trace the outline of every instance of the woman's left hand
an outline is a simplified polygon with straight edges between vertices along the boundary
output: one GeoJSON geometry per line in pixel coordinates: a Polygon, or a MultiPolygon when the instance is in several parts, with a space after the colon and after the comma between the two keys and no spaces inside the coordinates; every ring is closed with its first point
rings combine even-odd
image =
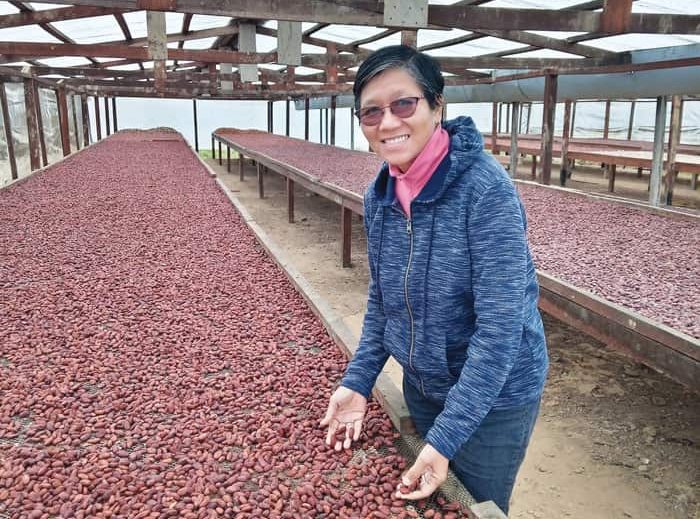
{"type": "Polygon", "coordinates": [[[429,444],[426,444],[421,451],[412,467],[402,476],[402,481],[398,486],[395,494],[397,498],[408,500],[417,500],[425,498],[431,495],[447,478],[449,459],[445,457],[429,444]]]}

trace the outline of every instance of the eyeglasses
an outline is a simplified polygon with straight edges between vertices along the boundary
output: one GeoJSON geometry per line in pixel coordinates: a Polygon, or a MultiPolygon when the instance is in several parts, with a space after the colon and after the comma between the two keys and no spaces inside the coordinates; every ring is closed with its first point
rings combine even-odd
{"type": "Polygon", "coordinates": [[[393,115],[402,118],[407,118],[414,115],[419,100],[425,98],[422,96],[420,97],[407,97],[396,99],[389,104],[383,107],[370,107],[358,110],[357,114],[360,124],[367,126],[374,126],[379,124],[383,118],[385,109],[388,107],[393,115]]]}

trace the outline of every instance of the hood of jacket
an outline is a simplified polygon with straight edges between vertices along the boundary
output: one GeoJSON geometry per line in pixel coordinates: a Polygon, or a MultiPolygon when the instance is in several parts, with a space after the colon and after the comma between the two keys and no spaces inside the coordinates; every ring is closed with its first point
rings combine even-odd
{"type": "MultiPolygon", "coordinates": [[[[441,198],[445,191],[454,180],[467,172],[474,161],[479,157],[483,150],[483,140],[471,117],[461,116],[455,119],[443,122],[443,127],[450,137],[449,152],[437,168],[426,185],[415,199],[415,203],[429,203],[441,198]]],[[[370,188],[374,189],[377,200],[383,205],[391,205],[396,203],[396,196],[395,191],[396,179],[389,174],[388,164],[384,162],[376,179],[370,188]]]]}

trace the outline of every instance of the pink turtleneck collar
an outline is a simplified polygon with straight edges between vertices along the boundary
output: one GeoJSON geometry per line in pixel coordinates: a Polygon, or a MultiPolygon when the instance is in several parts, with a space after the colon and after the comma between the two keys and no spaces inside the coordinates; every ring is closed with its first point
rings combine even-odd
{"type": "Polygon", "coordinates": [[[449,151],[449,134],[439,125],[424,148],[414,160],[406,172],[402,172],[397,166],[389,165],[389,174],[396,179],[395,193],[398,200],[407,216],[411,218],[410,204],[425,186],[440,163],[449,151]]]}

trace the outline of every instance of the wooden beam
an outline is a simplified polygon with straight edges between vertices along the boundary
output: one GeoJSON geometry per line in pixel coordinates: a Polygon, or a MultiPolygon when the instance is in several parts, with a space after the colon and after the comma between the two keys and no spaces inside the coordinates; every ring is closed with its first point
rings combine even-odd
{"type": "Polygon", "coordinates": [[[83,137],[83,142],[84,146],[88,146],[90,142],[90,128],[89,113],[87,99],[87,94],[84,93],[80,94],[81,104],[82,125],[83,137]]]}
{"type": "Polygon", "coordinates": [[[41,108],[41,102],[39,89],[39,85],[37,81],[33,81],[33,86],[37,116],[37,124],[40,148],[43,166],[48,166],[48,161],[47,152],[45,139],[42,113],[41,108]]]}
{"type": "Polygon", "coordinates": [[[310,102],[308,97],[307,95],[304,99],[305,121],[304,126],[304,130],[305,140],[308,141],[309,139],[309,106],[310,102]]]}
{"type": "Polygon", "coordinates": [[[112,101],[112,110],[113,128],[115,133],[118,132],[117,106],[117,98],[116,96],[112,96],[111,103],[112,101]]]}
{"type": "Polygon", "coordinates": [[[80,132],[78,124],[77,112],[76,103],[76,95],[78,94],[73,93],[70,97],[70,103],[72,111],[72,116],[73,126],[75,133],[75,139],[76,149],[79,150],[81,149],[80,140],[80,132]]]}
{"type": "Polygon", "coordinates": [[[41,157],[37,113],[37,108],[34,81],[31,79],[24,79],[24,92],[26,117],[29,146],[30,166],[32,171],[39,169],[41,165],[40,155],[41,157]]]}
{"type": "Polygon", "coordinates": [[[129,10],[95,6],[73,6],[69,7],[37,11],[33,10],[0,16],[0,29],[29,25],[50,23],[60,21],[115,14],[124,12],[129,10]]]}
{"type": "Polygon", "coordinates": [[[604,4],[601,23],[601,31],[612,34],[624,33],[629,31],[629,26],[632,13],[632,4],[633,0],[606,0],[604,4]]]}
{"type": "MultiPolygon", "coordinates": [[[[19,42],[0,42],[0,53],[9,55],[51,57],[64,57],[68,56],[89,57],[109,57],[142,60],[151,60],[148,49],[144,47],[133,47],[126,45],[83,44],[66,44],[19,42]]],[[[263,63],[275,63],[277,59],[277,53],[236,52],[232,51],[212,50],[169,49],[169,59],[189,60],[210,63],[256,64],[263,63]]]]}
{"type": "Polygon", "coordinates": [[[101,121],[99,101],[99,96],[94,96],[94,108],[95,116],[96,136],[99,142],[102,138],[101,121]]]}
{"type": "Polygon", "coordinates": [[[633,100],[631,103],[630,110],[629,120],[628,125],[627,140],[631,140],[633,131],[634,120],[636,101],[633,100]]]}
{"type": "MultiPolygon", "coordinates": [[[[239,53],[254,53],[256,49],[256,26],[252,23],[239,23],[238,46],[239,53]]],[[[256,65],[239,65],[239,72],[242,82],[253,82],[258,80],[258,70],[256,65]]],[[[274,61],[277,61],[276,52],[274,61]]],[[[219,61],[224,63],[224,60],[219,61]]]]}
{"type": "Polygon", "coordinates": [[[11,175],[11,179],[15,181],[18,177],[18,173],[14,148],[14,143],[12,133],[12,129],[6,91],[4,82],[0,81],[0,109],[2,112],[3,120],[3,124],[5,135],[8,152],[8,157],[10,165],[11,175]]]}
{"type": "Polygon", "coordinates": [[[288,176],[286,176],[286,192],[287,198],[288,220],[289,223],[294,223],[294,181],[288,176]]]}
{"type": "Polygon", "coordinates": [[[565,100],[565,107],[562,140],[561,157],[560,180],[560,185],[564,187],[569,174],[568,155],[568,149],[570,137],[571,110],[572,106],[572,100],[565,100]]]}
{"type": "Polygon", "coordinates": [[[151,11],[147,11],[148,52],[149,58],[153,60],[154,64],[153,70],[156,90],[162,91],[165,89],[166,75],[165,64],[168,57],[168,50],[166,42],[166,21],[164,12],[151,11]]]}
{"type": "Polygon", "coordinates": [[[680,139],[682,124],[682,98],[678,95],[673,95],[672,100],[671,117],[670,126],[668,152],[667,161],[664,204],[670,206],[672,205],[673,194],[675,179],[677,175],[676,164],[675,165],[677,149],[680,143],[680,139]]]}
{"type": "Polygon", "coordinates": [[[401,30],[401,44],[415,48],[417,47],[417,30],[401,30]]]}
{"type": "Polygon", "coordinates": [[[59,122],[63,155],[67,157],[71,152],[68,113],[67,97],[65,88],[62,87],[57,89],[57,100],[59,116],[59,122]]]}
{"type": "Polygon", "coordinates": [[[336,112],[337,96],[331,96],[330,119],[330,144],[335,146],[336,128],[336,112]]]}
{"type": "Polygon", "coordinates": [[[654,140],[653,154],[651,172],[649,191],[649,202],[651,206],[657,207],[660,205],[660,201],[664,148],[664,138],[666,119],[667,98],[664,96],[658,96],[656,104],[656,110],[654,140]]]}
{"type": "Polygon", "coordinates": [[[343,268],[348,268],[352,266],[351,258],[352,236],[352,212],[348,207],[341,206],[341,263],[343,268]]]}
{"type": "Polygon", "coordinates": [[[106,136],[110,136],[111,132],[109,108],[109,100],[107,96],[105,96],[104,99],[105,120],[106,122],[106,136]]]}
{"type": "Polygon", "coordinates": [[[518,156],[519,158],[518,147],[519,123],[519,102],[513,102],[512,105],[511,115],[512,119],[510,128],[511,132],[510,153],[510,160],[509,171],[512,178],[517,177],[518,156]]]}
{"type": "Polygon", "coordinates": [[[192,99],[193,107],[193,125],[194,129],[195,147],[195,151],[199,153],[199,147],[198,128],[197,105],[197,99],[192,99]]]}
{"type": "Polygon", "coordinates": [[[539,48],[546,48],[588,57],[601,58],[613,58],[617,53],[575,43],[571,43],[564,40],[542,36],[534,33],[521,31],[494,31],[484,30],[477,33],[499,38],[522,43],[539,48]]]}
{"type": "Polygon", "coordinates": [[[288,138],[290,135],[290,100],[288,97],[285,101],[285,134],[288,138]]]}
{"type": "Polygon", "coordinates": [[[264,199],[264,187],[263,170],[264,166],[260,162],[256,162],[258,190],[258,195],[260,199],[264,199]]]}
{"type": "Polygon", "coordinates": [[[551,184],[551,174],[553,150],[553,141],[557,94],[557,75],[553,74],[548,74],[545,78],[545,88],[543,112],[542,139],[541,175],[540,182],[546,185],[551,184]]]}
{"type": "MultiPolygon", "coordinates": [[[[215,2],[203,2],[199,0],[179,0],[175,2],[159,2],[159,10],[165,11],[224,16],[256,20],[267,20],[271,19],[308,22],[379,26],[383,26],[383,3],[372,0],[356,0],[350,5],[338,6],[336,2],[328,2],[320,0],[270,0],[264,3],[257,0],[223,0],[215,2]]],[[[575,10],[491,8],[476,6],[442,5],[431,5],[428,9],[428,22],[431,26],[460,28],[466,30],[551,30],[554,26],[560,31],[583,32],[602,31],[604,13],[575,10]]],[[[632,13],[627,28],[630,33],[696,34],[700,23],[700,15],[691,15],[632,13]]],[[[139,0],[110,0],[99,2],[95,0],[72,0],[72,4],[81,5],[105,6],[125,10],[139,8],[139,0]]],[[[45,3],[62,4],[66,0],[49,0],[45,3]]]]}
{"type": "Polygon", "coordinates": [[[609,135],[609,128],[610,116],[611,102],[610,100],[606,100],[605,107],[604,123],[603,132],[603,139],[607,139],[609,135]]]}

